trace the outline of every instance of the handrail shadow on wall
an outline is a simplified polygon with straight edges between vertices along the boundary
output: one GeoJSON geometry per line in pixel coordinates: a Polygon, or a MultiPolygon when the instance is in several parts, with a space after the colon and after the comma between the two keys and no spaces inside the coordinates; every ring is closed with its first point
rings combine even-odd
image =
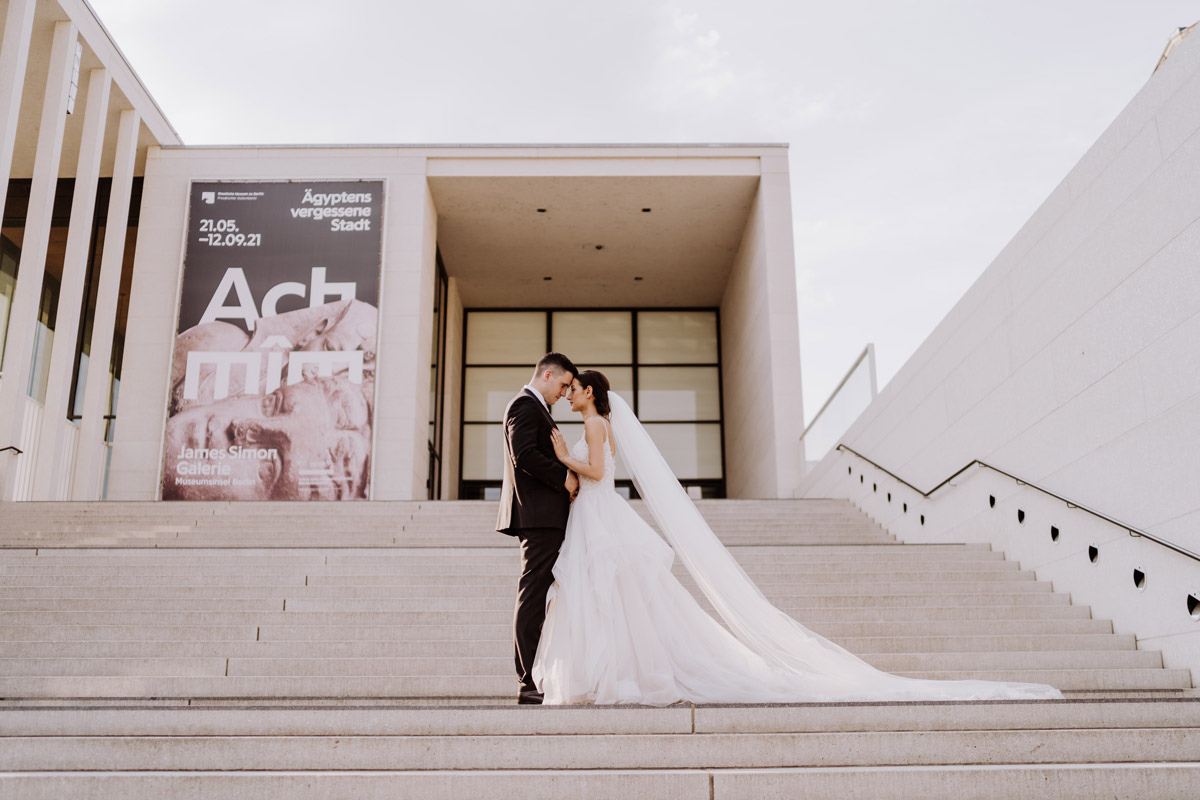
{"type": "Polygon", "coordinates": [[[844,444],[838,444],[837,450],[847,452],[870,464],[927,499],[943,487],[975,465],[986,468],[1015,481],[1018,485],[1027,486],[1063,502],[1070,508],[1078,509],[1127,531],[1130,536],[1144,538],[1194,560],[1200,561],[1200,555],[1184,548],[1075,502],[1058,494],[977,459],[973,460],[928,491],[923,491],[894,473],[844,444]]]}

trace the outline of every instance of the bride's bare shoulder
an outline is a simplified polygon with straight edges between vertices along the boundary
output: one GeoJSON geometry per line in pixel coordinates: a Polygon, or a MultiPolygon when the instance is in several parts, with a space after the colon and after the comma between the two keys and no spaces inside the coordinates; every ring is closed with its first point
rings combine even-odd
{"type": "Polygon", "coordinates": [[[589,442],[595,441],[598,443],[603,443],[608,442],[615,457],[615,444],[610,441],[612,437],[609,434],[609,425],[605,419],[599,415],[595,415],[585,421],[585,436],[589,442]]]}

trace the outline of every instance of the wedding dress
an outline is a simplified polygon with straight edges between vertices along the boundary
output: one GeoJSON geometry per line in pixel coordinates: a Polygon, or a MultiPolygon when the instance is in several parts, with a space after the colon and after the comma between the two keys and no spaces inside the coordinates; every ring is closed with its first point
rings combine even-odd
{"type": "MultiPolygon", "coordinates": [[[[581,476],[579,493],[571,508],[564,543],[552,572],[556,580],[548,596],[548,609],[532,674],[548,705],[573,703],[667,705],[680,701],[703,703],[740,703],[929,700],[1060,699],[1058,690],[1041,684],[909,679],[877,670],[853,654],[808,629],[772,605],[714,535],[627,404],[610,393],[612,427],[606,427],[603,477],[598,481],[581,476]],[[666,542],[614,490],[615,461],[609,431],[666,542]],[[706,613],[670,570],[676,554],[725,625],[706,613]]],[[[582,437],[572,450],[573,457],[588,462],[588,444],[582,437]]]]}

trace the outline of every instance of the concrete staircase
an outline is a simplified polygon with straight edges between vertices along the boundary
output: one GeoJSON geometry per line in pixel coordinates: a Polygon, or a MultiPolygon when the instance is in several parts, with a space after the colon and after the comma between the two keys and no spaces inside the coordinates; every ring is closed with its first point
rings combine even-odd
{"type": "Polygon", "coordinates": [[[1200,782],[1200,703],[1187,670],[1164,669],[1160,658],[995,552],[973,545],[902,545],[844,502],[811,501],[701,501],[706,518],[773,603],[883,670],[921,677],[1037,681],[1057,685],[1069,699],[1051,702],[816,704],[650,708],[517,708],[511,662],[511,611],[518,561],[513,542],[491,531],[494,503],[249,504],[27,503],[0,507],[0,798],[121,797],[321,798],[494,797],[1034,797],[1193,797],[1200,782]]]}

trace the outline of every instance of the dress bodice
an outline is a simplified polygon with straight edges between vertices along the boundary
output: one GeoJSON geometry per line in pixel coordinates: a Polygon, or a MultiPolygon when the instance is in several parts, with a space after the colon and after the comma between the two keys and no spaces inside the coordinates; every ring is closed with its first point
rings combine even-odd
{"type": "MultiPolygon", "coordinates": [[[[606,422],[605,428],[604,459],[605,468],[603,476],[599,481],[580,475],[580,493],[604,487],[610,490],[615,490],[615,458],[612,451],[609,429],[606,422]]],[[[585,436],[581,436],[571,450],[572,457],[583,462],[589,462],[589,448],[585,436]]]]}

